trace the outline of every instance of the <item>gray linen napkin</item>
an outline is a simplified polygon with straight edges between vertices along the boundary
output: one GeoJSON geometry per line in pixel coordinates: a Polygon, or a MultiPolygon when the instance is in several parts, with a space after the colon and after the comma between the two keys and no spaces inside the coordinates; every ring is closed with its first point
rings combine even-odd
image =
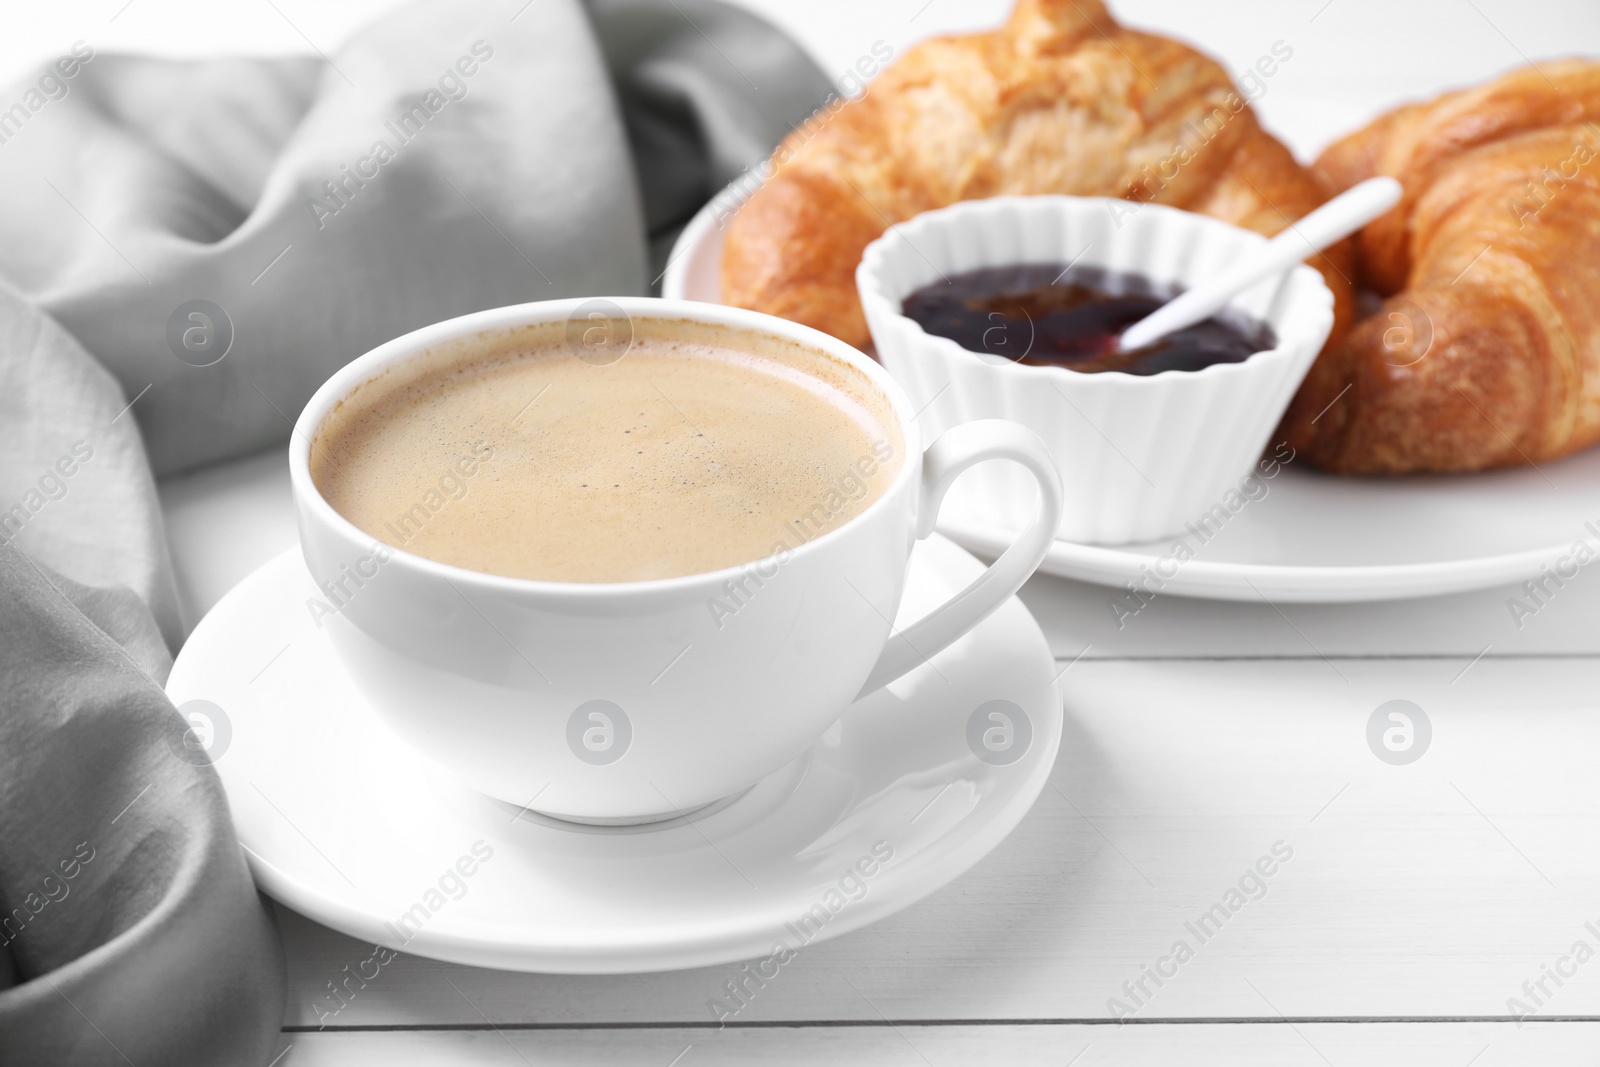
{"type": "Polygon", "coordinates": [[[159,689],[184,634],[152,478],[283,443],[301,406],[334,369],[382,341],[427,323],[487,307],[566,295],[647,292],[669,237],[716,189],[759,160],[832,89],[827,79],[789,40],[757,18],[712,0],[472,0],[407,6],[375,22],[330,58],[179,62],[98,54],[83,41],[0,98],[0,681],[0,1064],[266,1064],[280,1049],[284,967],[275,931],[248,878],[216,772],[184,746],[185,723],[159,689]]]}

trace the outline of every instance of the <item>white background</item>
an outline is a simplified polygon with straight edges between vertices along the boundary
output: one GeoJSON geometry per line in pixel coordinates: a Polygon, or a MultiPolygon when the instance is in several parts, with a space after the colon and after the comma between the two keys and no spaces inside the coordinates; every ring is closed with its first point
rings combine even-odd
{"type": "MultiPolygon", "coordinates": [[[[1283,40],[1295,54],[1272,79],[1257,107],[1268,124],[1304,157],[1385,107],[1450,86],[1472,83],[1529,60],[1600,51],[1600,1],[1575,0],[1113,0],[1113,12],[1125,23],[1188,39],[1238,72],[1283,40]]],[[[83,0],[24,4],[11,0],[0,36],[0,79],[10,80],[80,38],[101,51],[128,51],[177,56],[211,56],[228,52],[275,54],[333,53],[361,24],[395,6],[391,0],[83,0]]],[[[734,0],[765,15],[794,35],[835,79],[880,38],[898,51],[922,36],[992,27],[1009,11],[1010,0],[734,0]]],[[[509,11],[524,0],[506,0],[509,11]]]]}

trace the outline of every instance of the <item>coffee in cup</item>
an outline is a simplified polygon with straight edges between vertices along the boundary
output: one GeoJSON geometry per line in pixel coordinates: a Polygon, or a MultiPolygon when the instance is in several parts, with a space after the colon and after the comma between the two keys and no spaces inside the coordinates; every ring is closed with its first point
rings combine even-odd
{"type": "Polygon", "coordinates": [[[853,519],[880,497],[902,465],[904,445],[887,398],[864,374],[794,342],[747,330],[683,320],[634,320],[626,353],[613,361],[575,358],[559,322],[530,327],[480,346],[453,346],[366,382],[321,422],[310,450],[312,482],[337,512],[371,537],[430,559],[490,575],[554,582],[632,582],[708,572],[778,555],[853,519]]]}
{"type": "Polygon", "coordinates": [[[858,696],[888,684],[959,639],[1011,596],[1044,558],[1060,519],[1060,478],[1037,436],[1015,424],[993,419],[954,426],[924,450],[916,411],[897,382],[863,354],[816,330],[754,312],[685,300],[547,301],[472,314],[398,337],[340,369],[305,406],[290,444],[290,472],[304,557],[316,587],[341,593],[335,614],[318,620],[352,680],[386,727],[472,788],[522,810],[583,822],[641,822],[674,817],[736,793],[802,755],[858,696]],[[993,565],[923,618],[892,633],[916,539],[928,536],[948,486],[973,464],[1001,458],[1022,464],[1040,486],[1035,518],[993,565]]]}

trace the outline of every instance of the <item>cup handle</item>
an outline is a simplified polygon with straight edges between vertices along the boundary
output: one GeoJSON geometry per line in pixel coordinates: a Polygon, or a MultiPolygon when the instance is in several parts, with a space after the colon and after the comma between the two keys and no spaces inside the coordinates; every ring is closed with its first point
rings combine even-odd
{"type": "Polygon", "coordinates": [[[943,498],[956,478],[974,464],[993,459],[1009,459],[1024,465],[1038,483],[1040,500],[1030,523],[993,564],[964,589],[910,627],[893,635],[857,697],[864,696],[890,683],[955,642],[1000,607],[1036,571],[1056,537],[1063,505],[1061,477],[1041,439],[1027,427],[1001,419],[982,419],[950,428],[923,452],[916,535],[919,540],[931,535],[943,498]]]}

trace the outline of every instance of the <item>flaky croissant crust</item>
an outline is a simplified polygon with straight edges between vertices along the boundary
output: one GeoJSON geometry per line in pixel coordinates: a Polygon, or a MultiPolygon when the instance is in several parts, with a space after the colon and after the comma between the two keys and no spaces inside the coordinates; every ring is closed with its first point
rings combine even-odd
{"type": "MultiPolygon", "coordinates": [[[[855,292],[854,271],[866,245],[894,223],[961,200],[1001,195],[1063,194],[1117,196],[1191,209],[1270,235],[1326,200],[1327,188],[1260,125],[1224,68],[1182,43],[1120,27],[1099,0],[1019,0],[1007,24],[995,32],[927,40],[911,48],[870,85],[864,97],[818,117],[791,135],[774,155],[772,176],[732,219],[725,243],[722,276],[724,300],[815,326],[861,348],[871,340],[855,292]]],[[[1342,334],[1354,308],[1347,245],[1314,260],[1336,295],[1336,334],[1342,334]]]]}
{"type": "Polygon", "coordinates": [[[1315,463],[1339,472],[1468,471],[1548,460],[1600,440],[1600,126],[1600,64],[1575,59],[1514,72],[1486,84],[1395,110],[1327,149],[1315,167],[1335,189],[1378,174],[1394,176],[1406,187],[1402,203],[1358,236],[1359,271],[1365,283],[1388,299],[1316,363],[1284,421],[1288,441],[1315,463]]]}

